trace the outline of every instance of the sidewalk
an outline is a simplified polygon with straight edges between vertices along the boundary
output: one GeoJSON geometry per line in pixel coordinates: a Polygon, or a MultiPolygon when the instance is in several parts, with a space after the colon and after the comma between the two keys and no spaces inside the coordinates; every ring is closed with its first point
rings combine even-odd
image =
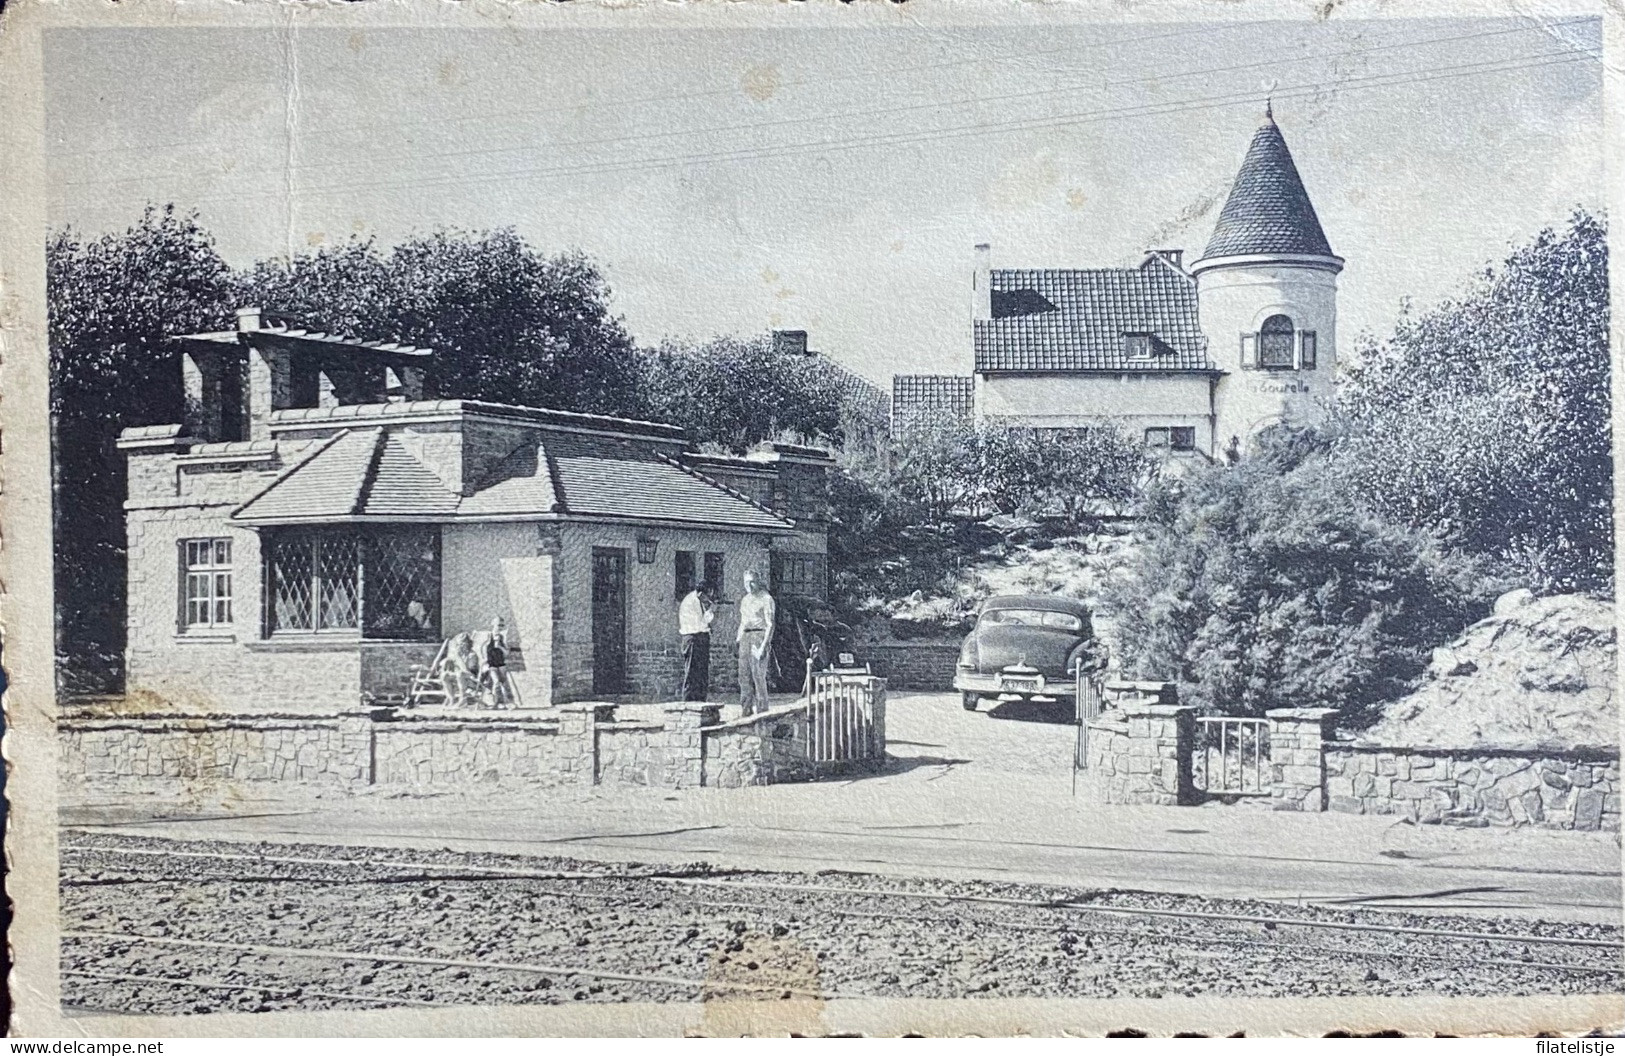
{"type": "Polygon", "coordinates": [[[1374,817],[1280,813],[1254,807],[1100,807],[1070,795],[1071,728],[961,712],[955,696],[899,694],[890,717],[894,767],[886,774],[839,781],[742,789],[666,790],[618,787],[560,790],[501,787],[452,795],[408,796],[384,788],[363,796],[333,794],[177,807],[174,798],[154,796],[64,806],[64,825],[137,835],[502,851],[603,860],[681,863],[701,860],[728,867],[808,871],[826,869],[1142,889],[1194,894],[1415,909],[1419,911],[1621,923],[1620,844],[1615,834],[1419,826],[1374,817]]]}

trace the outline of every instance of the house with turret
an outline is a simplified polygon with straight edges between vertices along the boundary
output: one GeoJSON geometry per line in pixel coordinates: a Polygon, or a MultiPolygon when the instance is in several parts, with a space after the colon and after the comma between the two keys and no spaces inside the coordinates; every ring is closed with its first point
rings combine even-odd
{"type": "Polygon", "coordinates": [[[1136,266],[1125,268],[994,268],[991,245],[977,245],[971,284],[973,374],[968,378],[900,376],[894,384],[893,420],[935,413],[969,414],[976,420],[1067,431],[1110,422],[1144,437],[1149,446],[1175,454],[1218,458],[1244,451],[1251,439],[1276,422],[1312,419],[1332,396],[1336,356],[1336,279],[1345,262],[1333,252],[1274,114],[1269,111],[1254,136],[1202,255],[1188,262],[1180,249],[1152,248],[1136,266]]]}

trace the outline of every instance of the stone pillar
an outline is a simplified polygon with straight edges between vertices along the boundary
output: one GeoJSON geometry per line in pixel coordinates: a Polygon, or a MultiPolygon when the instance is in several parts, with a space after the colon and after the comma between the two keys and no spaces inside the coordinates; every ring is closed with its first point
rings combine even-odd
{"type": "Polygon", "coordinates": [[[292,387],[292,373],[290,356],[283,348],[251,347],[248,355],[246,415],[248,440],[264,440],[270,438],[269,425],[272,411],[290,406],[292,387]]]}
{"type": "Polygon", "coordinates": [[[414,366],[402,366],[398,371],[403,398],[408,401],[421,401],[424,397],[424,386],[425,372],[422,367],[414,366]]]}
{"type": "Polygon", "coordinates": [[[561,705],[558,736],[561,740],[561,763],[566,775],[566,780],[574,783],[596,785],[598,781],[598,724],[612,721],[616,705],[608,702],[580,702],[561,705]]]}
{"type": "Polygon", "coordinates": [[[222,402],[226,395],[222,390],[221,377],[221,364],[216,356],[188,350],[182,357],[184,404],[184,419],[187,433],[205,442],[219,441],[222,437],[222,402]]]}
{"type": "Polygon", "coordinates": [[[1324,746],[1332,719],[1337,713],[1337,709],[1317,708],[1285,708],[1268,711],[1273,804],[1275,809],[1323,813],[1328,809],[1324,746]]]}
{"type": "Polygon", "coordinates": [[[704,735],[701,728],[719,723],[721,705],[707,702],[675,702],[662,705],[665,716],[664,761],[663,786],[672,788],[700,787],[706,784],[704,735]]]}
{"type": "Polygon", "coordinates": [[[338,719],[338,735],[343,758],[341,763],[346,769],[346,776],[363,785],[376,784],[376,722],[393,719],[393,710],[388,708],[364,708],[359,710],[340,712],[338,719]]]}
{"type": "Polygon", "coordinates": [[[1189,805],[1198,801],[1191,771],[1195,726],[1195,707],[1134,700],[1124,702],[1117,707],[1127,727],[1128,748],[1125,802],[1164,805],[1189,805]]]}

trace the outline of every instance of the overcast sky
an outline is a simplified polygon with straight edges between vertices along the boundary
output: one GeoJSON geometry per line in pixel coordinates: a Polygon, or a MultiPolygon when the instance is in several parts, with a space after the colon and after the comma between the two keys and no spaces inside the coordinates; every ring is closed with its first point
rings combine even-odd
{"type": "Polygon", "coordinates": [[[885,385],[893,372],[969,372],[969,270],[973,243],[991,241],[995,267],[1092,267],[1132,265],[1151,244],[1200,252],[1261,113],[1266,84],[1275,84],[1275,112],[1335,251],[1349,261],[1341,279],[1341,341],[1390,327],[1403,297],[1424,305],[1458,290],[1473,272],[1578,206],[1602,207],[1601,80],[1598,24],[1564,15],[1555,19],[951,29],[911,28],[712,31],[56,30],[45,45],[51,221],[94,233],[128,227],[148,201],[196,209],[234,265],[364,234],[389,244],[416,230],[512,226],[545,251],[579,247],[598,261],[614,290],[614,306],[640,341],[782,327],[809,329],[814,347],[885,385]]]}

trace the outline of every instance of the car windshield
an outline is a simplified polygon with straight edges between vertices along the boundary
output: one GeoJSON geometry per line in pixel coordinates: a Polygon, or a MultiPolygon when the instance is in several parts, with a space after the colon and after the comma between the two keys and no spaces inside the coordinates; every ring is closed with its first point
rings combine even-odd
{"type": "Polygon", "coordinates": [[[1031,609],[1004,608],[985,611],[980,618],[980,626],[1018,626],[1041,627],[1077,633],[1082,631],[1083,621],[1079,616],[1061,612],[1031,609]]]}

